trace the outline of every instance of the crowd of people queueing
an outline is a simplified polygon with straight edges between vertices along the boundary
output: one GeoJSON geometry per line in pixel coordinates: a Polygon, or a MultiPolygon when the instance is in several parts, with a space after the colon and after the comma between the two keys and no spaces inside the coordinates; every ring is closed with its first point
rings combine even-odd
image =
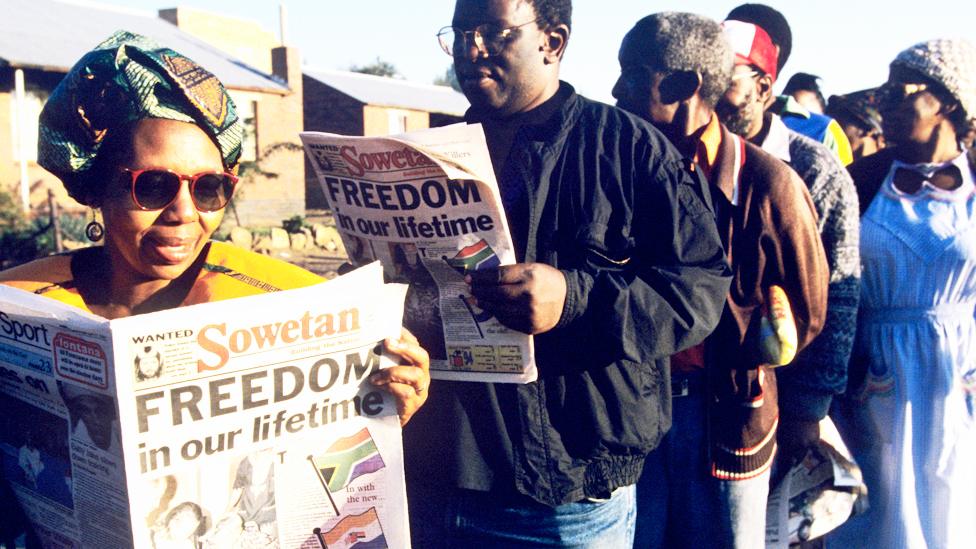
{"type": "MultiPolygon", "coordinates": [[[[797,75],[780,96],[772,92],[793,48],[790,26],[781,12],[759,3],[737,6],[722,23],[691,13],[655,13],[637,21],[621,41],[614,107],[586,99],[558,76],[571,33],[571,0],[457,0],[451,24],[437,34],[471,106],[464,120],[483,125],[519,263],[475,274],[468,281],[477,304],[514,329],[535,335],[539,380],[525,385],[430,380],[427,355],[408,332],[385,344],[403,362],[370,380],[394,394],[401,414],[412,540],[415,547],[763,548],[770,485],[820,440],[819,422],[830,415],[863,472],[871,507],[826,538],[830,547],[962,548],[976,540],[976,319],[976,157],[970,154],[976,111],[976,47],[960,39],[934,39],[899,52],[880,88],[824,99],[814,75],[797,75]],[[786,302],[788,315],[773,319],[770,311],[786,302]],[[768,335],[771,320],[790,328],[768,335]]],[[[243,129],[229,97],[217,79],[183,55],[123,31],[83,57],[53,93],[40,116],[39,163],[61,179],[73,198],[102,212],[105,244],[0,271],[0,281],[111,318],[319,283],[321,278],[287,264],[209,240],[236,185],[243,129]],[[220,95],[194,93],[200,85],[220,88],[220,95]],[[221,101],[226,108],[201,103],[201,97],[221,101]]]]}

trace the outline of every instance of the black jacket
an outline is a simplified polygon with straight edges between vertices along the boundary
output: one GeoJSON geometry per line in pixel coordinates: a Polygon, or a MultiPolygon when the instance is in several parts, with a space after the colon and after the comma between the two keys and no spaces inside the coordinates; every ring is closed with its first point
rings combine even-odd
{"type": "Polygon", "coordinates": [[[524,385],[434,381],[429,400],[404,430],[407,483],[413,488],[438,486],[490,491],[556,505],[609,494],[614,488],[636,483],[645,457],[670,427],[669,355],[702,341],[718,323],[729,284],[729,272],[707,196],[706,182],[695,172],[689,172],[678,154],[652,126],[618,109],[577,96],[570,88],[568,98],[548,121],[536,126],[522,126],[517,133],[498,185],[503,189],[521,186],[528,219],[511,220],[524,228],[514,245],[521,261],[546,263],[561,269],[569,290],[558,327],[535,338],[539,381],[524,385]]]}

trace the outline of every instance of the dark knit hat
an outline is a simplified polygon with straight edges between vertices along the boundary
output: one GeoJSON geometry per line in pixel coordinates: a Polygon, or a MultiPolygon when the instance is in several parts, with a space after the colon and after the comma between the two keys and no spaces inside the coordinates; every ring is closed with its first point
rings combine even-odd
{"type": "Polygon", "coordinates": [[[964,39],[937,39],[917,44],[899,53],[891,65],[900,66],[917,71],[945,88],[959,103],[967,119],[976,118],[976,46],[964,39]]]}

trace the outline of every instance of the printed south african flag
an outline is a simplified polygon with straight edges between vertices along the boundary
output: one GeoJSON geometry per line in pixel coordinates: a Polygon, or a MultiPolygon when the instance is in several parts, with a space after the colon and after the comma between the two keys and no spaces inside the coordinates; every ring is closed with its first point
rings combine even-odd
{"type": "Polygon", "coordinates": [[[329,530],[324,532],[317,532],[322,545],[328,549],[387,549],[388,545],[375,507],[371,507],[359,515],[350,515],[343,518],[329,530]]]}
{"type": "Polygon", "coordinates": [[[496,267],[500,265],[500,260],[493,250],[483,238],[476,243],[465,247],[459,250],[453,258],[445,258],[448,264],[463,275],[470,271],[496,267]]]}
{"type": "Polygon", "coordinates": [[[333,493],[345,487],[357,477],[378,471],[385,466],[384,462],[368,430],[364,428],[350,437],[340,438],[329,447],[324,454],[310,458],[317,473],[328,490],[333,493]]]}

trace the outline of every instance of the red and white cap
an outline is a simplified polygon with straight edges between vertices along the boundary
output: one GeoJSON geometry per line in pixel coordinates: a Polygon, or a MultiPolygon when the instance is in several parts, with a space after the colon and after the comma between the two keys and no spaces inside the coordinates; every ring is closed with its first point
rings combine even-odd
{"type": "Polygon", "coordinates": [[[757,67],[765,73],[770,75],[775,82],[777,74],[777,68],[778,54],[775,46],[766,31],[753,24],[735,20],[727,20],[722,23],[723,31],[734,52],[736,65],[751,65],[757,67]]]}

